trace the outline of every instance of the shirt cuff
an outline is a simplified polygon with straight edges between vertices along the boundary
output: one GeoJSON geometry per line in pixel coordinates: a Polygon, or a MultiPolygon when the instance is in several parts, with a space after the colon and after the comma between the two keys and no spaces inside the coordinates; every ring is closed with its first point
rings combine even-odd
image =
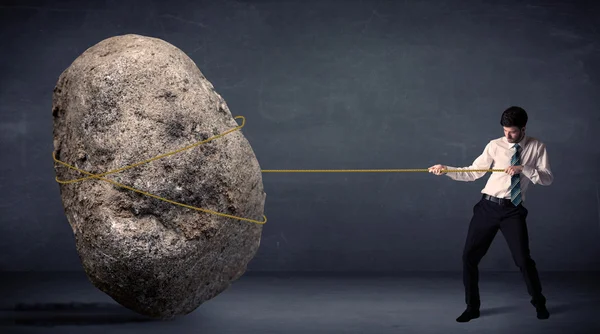
{"type": "MultiPolygon", "coordinates": [[[[456,172],[446,172],[445,175],[452,179],[456,179],[456,172]]],[[[454,167],[450,166],[446,166],[447,168],[445,169],[450,170],[457,169],[454,167]]]]}

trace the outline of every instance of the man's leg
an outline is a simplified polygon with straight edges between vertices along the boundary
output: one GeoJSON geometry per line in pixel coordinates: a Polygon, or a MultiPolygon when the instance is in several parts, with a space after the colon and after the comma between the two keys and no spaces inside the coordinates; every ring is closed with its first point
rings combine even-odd
{"type": "Polygon", "coordinates": [[[465,290],[465,301],[467,305],[467,310],[456,320],[460,322],[465,322],[477,317],[480,306],[479,285],[478,287],[479,276],[478,265],[488,250],[492,242],[498,231],[500,219],[497,204],[482,199],[473,207],[473,216],[470,223],[462,257],[463,263],[463,282],[465,290]]]}
{"type": "Polygon", "coordinates": [[[530,257],[529,238],[526,220],[528,212],[524,206],[520,206],[507,210],[506,215],[500,224],[500,228],[505,238],[515,263],[520,269],[526,284],[528,293],[531,297],[531,303],[537,308],[539,319],[547,319],[549,315],[545,307],[546,303],[546,299],[542,292],[541,284],[535,261],[530,257]]]}

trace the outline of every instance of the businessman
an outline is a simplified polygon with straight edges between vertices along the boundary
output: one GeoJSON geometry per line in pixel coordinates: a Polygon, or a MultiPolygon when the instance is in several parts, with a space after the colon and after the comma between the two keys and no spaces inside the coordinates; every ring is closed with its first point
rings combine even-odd
{"type": "Polygon", "coordinates": [[[545,144],[538,140],[525,134],[525,129],[528,118],[526,111],[522,107],[512,106],[503,112],[500,122],[504,130],[504,136],[488,142],[480,156],[476,158],[470,167],[454,167],[438,164],[431,167],[427,171],[436,175],[446,175],[455,181],[474,181],[482,177],[486,172],[468,171],[475,169],[505,169],[500,173],[492,173],[481,193],[482,197],[475,205],[468,230],[462,258],[463,264],[463,281],[467,308],[455,321],[467,322],[480,316],[479,276],[478,265],[488,250],[499,229],[505,238],[515,263],[522,273],[531,299],[531,304],[535,307],[538,319],[548,319],[549,315],[535,263],[530,254],[528,231],[526,221],[528,211],[524,205],[527,189],[530,184],[549,185],[553,182],[553,175],[551,171],[545,144]],[[447,172],[448,169],[462,170],[455,172],[447,172]]]}

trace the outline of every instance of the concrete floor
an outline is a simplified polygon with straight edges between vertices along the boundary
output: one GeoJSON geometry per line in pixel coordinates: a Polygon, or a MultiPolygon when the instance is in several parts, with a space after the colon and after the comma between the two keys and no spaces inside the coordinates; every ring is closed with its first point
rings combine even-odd
{"type": "Polygon", "coordinates": [[[600,334],[600,273],[540,273],[551,316],[549,320],[537,320],[519,272],[496,273],[482,272],[481,276],[482,316],[468,323],[456,323],[455,318],[464,310],[462,286],[460,273],[411,273],[387,276],[306,274],[264,274],[248,273],[220,295],[202,305],[190,315],[169,321],[150,320],[121,307],[93,286],[82,273],[1,273],[0,333],[135,333],[245,333],[283,333],[287,334],[334,333],[453,333],[527,333],[600,334]],[[15,304],[20,304],[22,309],[15,309],[15,304]]]}

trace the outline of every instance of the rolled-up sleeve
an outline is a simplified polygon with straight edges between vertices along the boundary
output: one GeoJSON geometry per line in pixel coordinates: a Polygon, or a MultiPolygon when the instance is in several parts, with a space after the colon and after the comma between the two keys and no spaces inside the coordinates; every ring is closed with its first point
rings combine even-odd
{"type": "Polygon", "coordinates": [[[493,157],[492,146],[491,140],[485,147],[481,155],[476,158],[470,166],[466,167],[456,167],[446,166],[450,171],[451,169],[458,170],[465,170],[458,172],[449,172],[445,174],[452,179],[458,181],[474,181],[484,176],[486,172],[476,171],[478,172],[470,171],[468,170],[489,169],[494,161],[493,157]]]}
{"type": "Polygon", "coordinates": [[[528,165],[523,165],[523,175],[530,179],[533,184],[546,185],[546,186],[552,184],[554,177],[550,167],[549,159],[547,154],[546,145],[542,143],[539,147],[538,152],[538,156],[535,167],[528,165]]]}

